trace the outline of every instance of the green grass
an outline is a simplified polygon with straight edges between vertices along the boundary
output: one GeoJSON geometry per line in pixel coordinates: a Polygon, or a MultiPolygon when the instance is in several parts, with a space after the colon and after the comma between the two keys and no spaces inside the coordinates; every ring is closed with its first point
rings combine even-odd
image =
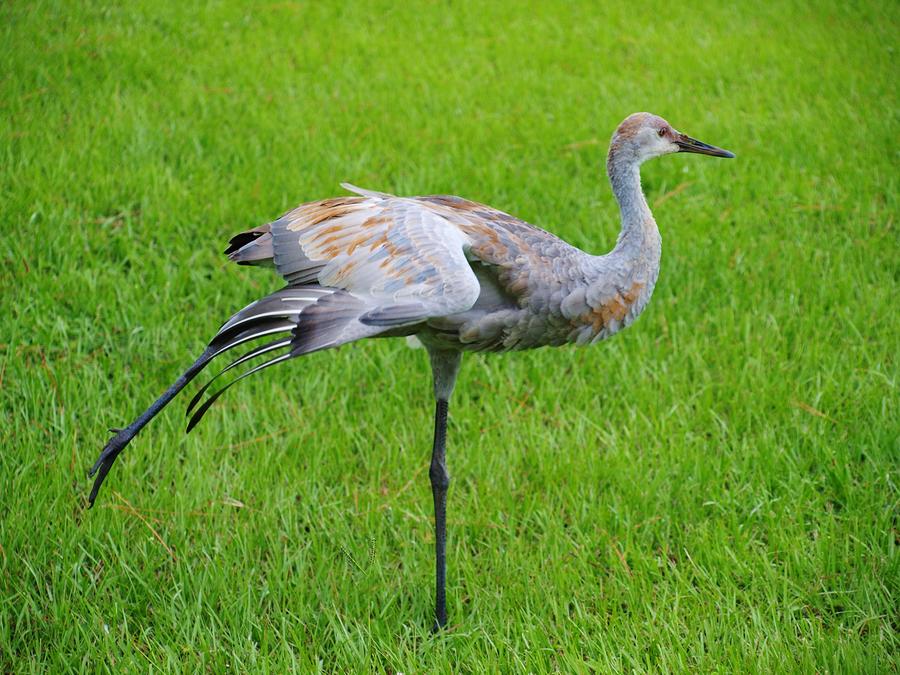
{"type": "Polygon", "coordinates": [[[657,0],[615,8],[586,3],[238,3],[144,3],[2,3],[0,16],[0,670],[27,672],[311,671],[464,672],[468,671],[897,673],[900,642],[900,440],[900,241],[898,223],[900,4],[887,2],[682,7],[657,0]],[[601,346],[466,359],[451,410],[449,592],[452,628],[431,637],[433,558],[428,464],[432,406],[426,356],[397,341],[368,342],[298,360],[234,388],[192,435],[184,437],[183,398],[164,413],[122,454],[95,509],[86,512],[87,470],[113,427],[127,423],[172,381],[231,312],[281,284],[267,271],[232,267],[219,254],[230,234],[274,218],[300,201],[340,194],[339,181],[405,194],[448,192],[491,203],[599,254],[614,243],[619,219],[602,169],[607,138],[626,113],[656,111],[685,132],[738,153],[734,162],[679,155],[645,165],[644,184],[664,236],[663,269],[654,299],[638,324],[601,346]]]}

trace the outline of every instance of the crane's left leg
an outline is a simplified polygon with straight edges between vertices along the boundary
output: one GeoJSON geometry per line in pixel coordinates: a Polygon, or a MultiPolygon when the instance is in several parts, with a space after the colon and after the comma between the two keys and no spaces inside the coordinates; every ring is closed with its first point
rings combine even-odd
{"type": "Polygon", "coordinates": [[[434,379],[434,393],[436,398],[434,441],[429,474],[433,493],[435,516],[436,590],[436,617],[432,630],[436,632],[446,626],[447,619],[445,585],[446,581],[446,501],[450,478],[447,468],[445,453],[449,399],[454,387],[461,360],[461,353],[453,351],[441,351],[429,349],[429,353],[434,379]]]}

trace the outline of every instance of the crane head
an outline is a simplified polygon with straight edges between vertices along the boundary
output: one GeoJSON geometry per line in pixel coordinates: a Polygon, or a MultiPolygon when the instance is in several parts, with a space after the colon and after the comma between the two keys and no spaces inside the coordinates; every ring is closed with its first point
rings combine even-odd
{"type": "Polygon", "coordinates": [[[624,157],[640,163],[655,157],[678,152],[687,152],[725,158],[734,158],[734,154],[726,150],[702,142],[676,130],[663,118],[646,112],[633,113],[623,121],[616,130],[611,140],[610,155],[614,153],[619,157],[624,157]]]}

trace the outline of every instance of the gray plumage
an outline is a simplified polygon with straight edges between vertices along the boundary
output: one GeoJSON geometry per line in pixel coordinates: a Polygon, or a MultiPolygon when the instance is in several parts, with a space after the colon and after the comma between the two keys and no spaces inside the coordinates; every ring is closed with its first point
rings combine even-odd
{"type": "Polygon", "coordinates": [[[612,252],[598,256],[581,251],[552,234],[497,209],[453,196],[401,197],[342,184],[355,195],[302,204],[270,224],[235,235],[225,253],[238,264],[273,266],[288,286],[242,309],[223,325],[202,355],[178,381],[129,427],[119,432],[107,445],[91,472],[99,472],[89,498],[91,505],[115,458],[140,429],[214,358],[243,344],[262,342],[232,362],[197,392],[188,407],[190,431],[228,387],[252,373],[305,354],[369,337],[416,336],[430,352],[437,403],[435,444],[431,470],[437,521],[437,625],[446,621],[443,597],[443,526],[448,476],[444,459],[447,404],[454,386],[462,352],[519,350],[573,343],[581,346],[603,340],[631,324],[649,303],[659,272],[661,249],[660,234],[640,187],[639,166],[648,158],[681,151],[727,157],[734,155],[681,134],[660,118],[643,112],[627,117],[613,135],[606,167],[622,216],[622,231],[612,252]],[[220,375],[246,364],[250,369],[207,397],[220,375]]]}

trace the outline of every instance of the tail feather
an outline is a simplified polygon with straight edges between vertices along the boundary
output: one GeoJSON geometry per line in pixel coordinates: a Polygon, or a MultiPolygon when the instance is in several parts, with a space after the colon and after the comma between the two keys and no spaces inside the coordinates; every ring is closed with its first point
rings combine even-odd
{"type": "Polygon", "coordinates": [[[224,252],[233,261],[242,265],[273,265],[274,251],[273,239],[269,224],[252,230],[240,233],[231,238],[228,248],[224,252]]]}

